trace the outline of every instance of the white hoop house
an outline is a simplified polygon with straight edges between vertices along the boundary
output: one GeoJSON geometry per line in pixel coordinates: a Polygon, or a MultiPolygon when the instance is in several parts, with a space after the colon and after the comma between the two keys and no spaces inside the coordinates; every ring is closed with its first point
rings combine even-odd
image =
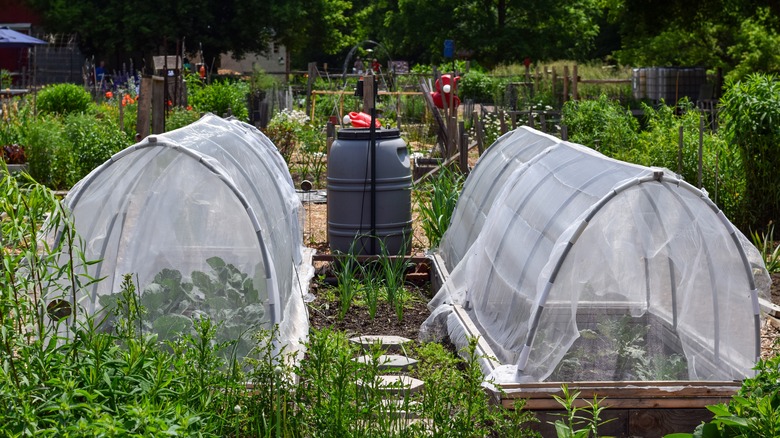
{"type": "Polygon", "coordinates": [[[493,375],[502,381],[639,380],[734,380],[749,376],[761,349],[758,295],[768,290],[769,279],[758,252],[705,194],[666,169],[641,167],[611,159],[583,146],[569,143],[524,126],[501,137],[481,158],[467,180],[439,252],[452,275],[429,305],[435,309],[423,330],[443,332],[445,325],[456,344],[464,342],[465,330],[452,313],[454,306],[462,306],[502,365],[493,375]]]}
{"type": "Polygon", "coordinates": [[[299,219],[300,203],[285,163],[273,144],[256,128],[232,119],[227,120],[208,114],[194,124],[162,135],[154,135],[118,153],[78,183],[63,201],[72,214],[77,232],[84,242],[87,260],[100,260],[88,268],[92,277],[105,279],[88,287],[78,299],[80,307],[90,314],[97,314],[116,300],[124,274],[132,273],[140,291],[141,302],[146,308],[145,327],[165,339],[189,328],[194,316],[207,316],[222,324],[217,335],[219,341],[241,339],[237,352],[240,357],[250,352],[252,331],[279,325],[278,339],[284,343],[296,343],[308,334],[308,320],[302,299],[314,270],[304,255],[299,219]]]}

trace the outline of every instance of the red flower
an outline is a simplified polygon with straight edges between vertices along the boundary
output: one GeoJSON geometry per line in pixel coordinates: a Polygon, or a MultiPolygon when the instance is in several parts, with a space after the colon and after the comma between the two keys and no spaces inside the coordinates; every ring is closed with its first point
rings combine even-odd
{"type": "Polygon", "coordinates": [[[112,99],[113,97],[113,93],[111,91],[107,91],[105,94],[106,98],[108,99],[112,99]]]}
{"type": "Polygon", "coordinates": [[[186,108],[186,110],[190,111],[192,110],[192,106],[190,105],[189,104],[186,108]]]}

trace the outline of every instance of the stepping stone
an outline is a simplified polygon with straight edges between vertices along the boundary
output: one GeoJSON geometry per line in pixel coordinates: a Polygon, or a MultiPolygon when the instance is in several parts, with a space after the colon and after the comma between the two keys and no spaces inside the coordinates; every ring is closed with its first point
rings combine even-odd
{"type": "Polygon", "coordinates": [[[382,414],[390,415],[388,417],[398,419],[402,418],[407,420],[420,418],[421,403],[416,401],[394,400],[386,400],[381,401],[382,407],[382,414]]]}
{"type": "MultiPolygon", "coordinates": [[[[424,385],[424,382],[418,379],[404,375],[378,375],[375,384],[377,386],[377,390],[389,395],[401,395],[405,397],[412,393],[416,393],[423,389],[424,385]]],[[[361,387],[365,387],[365,383],[361,380],[358,380],[357,384],[361,387]]]]}
{"type": "Polygon", "coordinates": [[[401,350],[402,345],[413,341],[404,337],[392,335],[384,336],[386,335],[364,335],[350,338],[350,341],[361,345],[364,350],[369,350],[375,344],[379,342],[385,351],[397,352],[401,350]]]}
{"type": "Polygon", "coordinates": [[[424,388],[424,382],[418,379],[409,376],[399,375],[382,375],[377,377],[380,379],[379,386],[384,392],[392,394],[402,394],[406,395],[418,392],[424,388]]]}
{"type": "MultiPolygon", "coordinates": [[[[378,369],[383,370],[391,369],[401,371],[407,371],[416,367],[418,360],[401,355],[391,354],[389,355],[383,355],[378,357],[378,369]]],[[[366,364],[372,362],[372,356],[368,355],[363,355],[355,359],[357,362],[366,364]]]]}

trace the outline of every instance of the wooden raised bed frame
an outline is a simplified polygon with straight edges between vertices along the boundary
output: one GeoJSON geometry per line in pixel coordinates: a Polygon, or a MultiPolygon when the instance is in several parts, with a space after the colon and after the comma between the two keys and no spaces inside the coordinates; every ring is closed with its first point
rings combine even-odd
{"type": "MultiPolygon", "coordinates": [[[[620,437],[659,437],[669,433],[680,432],[692,433],[697,425],[713,417],[705,406],[728,402],[741,386],[741,381],[599,381],[595,382],[549,382],[502,384],[490,389],[497,403],[511,409],[519,398],[526,400],[525,408],[535,413],[540,422],[533,426],[545,436],[555,436],[555,430],[552,424],[565,411],[552,395],[562,396],[561,385],[566,384],[571,392],[581,392],[574,405],[585,408],[597,397],[600,406],[608,407],[602,413],[603,418],[611,420],[599,429],[599,434],[620,437]]],[[[450,275],[439,255],[432,255],[431,260],[431,284],[434,291],[438,290],[450,275]]],[[[469,336],[480,336],[479,330],[461,307],[453,307],[469,336]]],[[[483,340],[478,342],[479,354],[495,358],[488,343],[483,340]]],[[[483,361],[483,368],[494,368],[502,364],[490,359],[483,361]]]]}

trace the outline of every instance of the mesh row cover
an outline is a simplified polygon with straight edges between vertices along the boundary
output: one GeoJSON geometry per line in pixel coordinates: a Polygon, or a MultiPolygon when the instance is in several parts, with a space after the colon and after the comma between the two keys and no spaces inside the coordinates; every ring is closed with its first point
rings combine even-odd
{"type": "Polygon", "coordinates": [[[297,344],[308,332],[308,321],[302,299],[314,270],[310,262],[304,262],[299,216],[300,204],[285,162],[271,141],[257,129],[248,124],[208,114],[189,126],[160,135],[154,135],[118,153],[74,186],[63,203],[72,213],[77,232],[85,245],[86,260],[100,260],[87,268],[94,278],[106,278],[88,287],[78,298],[80,307],[91,314],[98,314],[117,301],[124,275],[131,272],[140,292],[141,304],[145,306],[144,327],[166,340],[190,328],[193,316],[208,316],[220,325],[216,336],[219,341],[240,339],[237,351],[239,357],[246,356],[254,343],[251,336],[258,329],[279,326],[278,340],[285,344],[297,344]]]}
{"type": "Polygon", "coordinates": [[[768,294],[769,278],[758,252],[705,194],[666,169],[641,167],[611,159],[583,146],[569,143],[523,126],[499,138],[481,158],[467,180],[439,251],[452,275],[428,306],[434,311],[422,329],[423,336],[443,335],[449,319],[449,337],[463,340],[463,329],[453,328],[452,303],[463,306],[502,364],[501,380],[519,381],[652,380],[734,380],[751,375],[760,347],[758,293],[768,294]]]}

